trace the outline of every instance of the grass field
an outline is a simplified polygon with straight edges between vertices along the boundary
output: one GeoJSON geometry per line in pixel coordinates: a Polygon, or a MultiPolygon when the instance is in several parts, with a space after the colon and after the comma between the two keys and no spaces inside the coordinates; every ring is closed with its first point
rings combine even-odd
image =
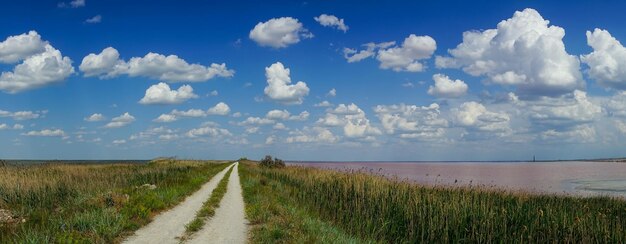
{"type": "Polygon", "coordinates": [[[8,166],[0,167],[0,208],[10,212],[15,220],[10,223],[0,223],[0,241],[16,243],[103,243],[120,242],[121,238],[149,222],[152,216],[161,211],[175,205],[228,165],[205,161],[181,161],[164,160],[143,164],[52,164],[21,166],[8,166]]]}
{"type": "Polygon", "coordinates": [[[471,188],[426,187],[358,172],[346,173],[320,169],[293,167],[278,169],[267,169],[248,164],[241,169],[249,219],[257,223],[252,232],[252,239],[257,242],[296,242],[312,240],[341,240],[347,242],[358,240],[372,240],[376,242],[391,243],[470,242],[481,242],[518,243],[523,242],[626,243],[626,201],[605,197],[584,198],[563,196],[537,195],[471,188]],[[315,228],[293,220],[311,218],[322,227],[315,228]],[[320,229],[331,230],[324,233],[320,229]]]}

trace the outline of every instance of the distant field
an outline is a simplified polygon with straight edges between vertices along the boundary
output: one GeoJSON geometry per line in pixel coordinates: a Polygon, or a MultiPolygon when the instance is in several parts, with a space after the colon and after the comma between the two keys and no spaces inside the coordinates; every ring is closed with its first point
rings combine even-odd
{"type": "Polygon", "coordinates": [[[160,160],[151,162],[141,161],[82,161],[59,162],[47,161],[43,164],[32,161],[12,161],[10,165],[0,167],[0,242],[19,243],[108,243],[120,241],[122,237],[148,223],[155,214],[176,204],[195,191],[215,174],[225,168],[227,164],[215,161],[160,160]]]}

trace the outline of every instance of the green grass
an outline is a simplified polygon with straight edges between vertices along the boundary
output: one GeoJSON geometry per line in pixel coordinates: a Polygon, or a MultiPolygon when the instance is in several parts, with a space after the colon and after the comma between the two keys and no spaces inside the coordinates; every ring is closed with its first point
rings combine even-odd
{"type": "Polygon", "coordinates": [[[550,195],[535,195],[482,189],[477,187],[465,188],[430,187],[397,181],[362,173],[349,173],[318,169],[294,167],[287,167],[283,169],[270,169],[248,166],[242,169],[247,202],[248,217],[259,225],[253,229],[253,241],[258,242],[308,242],[308,237],[318,234],[319,229],[299,235],[299,224],[293,221],[300,212],[305,216],[320,216],[317,220],[339,233],[346,233],[355,237],[389,243],[474,242],[519,243],[523,242],[626,243],[626,201],[605,197],[586,198],[550,195]],[[266,195],[272,195],[277,199],[267,199],[266,195]]]}
{"type": "Polygon", "coordinates": [[[261,169],[254,164],[240,162],[239,171],[241,178],[247,218],[250,222],[250,243],[374,243],[350,235],[326,221],[321,220],[318,216],[303,205],[297,202],[293,196],[297,189],[281,182],[264,176],[261,169]]]}
{"type": "Polygon", "coordinates": [[[161,161],[148,164],[81,165],[55,164],[24,166],[10,166],[0,167],[0,208],[9,210],[20,219],[25,219],[25,223],[0,224],[0,242],[19,243],[105,243],[118,242],[125,236],[149,222],[154,215],[177,204],[228,165],[196,161],[161,161]],[[138,187],[144,184],[153,184],[158,187],[154,190],[138,187]]]}
{"type": "Polygon", "coordinates": [[[208,200],[204,202],[202,208],[198,212],[196,216],[193,221],[186,225],[186,231],[184,239],[190,236],[194,233],[200,230],[208,219],[214,216],[216,210],[220,205],[221,200],[227,191],[229,177],[234,167],[231,167],[220,181],[216,187],[211,194],[211,196],[208,200]]]}

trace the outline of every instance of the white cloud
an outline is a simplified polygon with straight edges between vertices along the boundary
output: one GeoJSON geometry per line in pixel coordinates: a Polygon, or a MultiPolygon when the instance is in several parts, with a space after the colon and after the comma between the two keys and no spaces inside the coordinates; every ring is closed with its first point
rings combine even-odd
{"type": "MultiPolygon", "coordinates": [[[[84,57],[79,67],[79,70],[84,73],[84,77],[90,77],[94,76],[103,75],[113,71],[113,70],[120,69],[125,65],[124,61],[119,59],[120,54],[116,49],[111,47],[106,47],[100,54],[96,54],[92,53],[84,57]]],[[[106,75],[111,77],[116,76],[114,73],[106,75]]]]}
{"type": "Polygon", "coordinates": [[[340,104],[334,109],[328,109],[325,117],[318,119],[317,124],[319,125],[331,127],[343,127],[344,135],[349,138],[362,138],[374,135],[381,135],[381,130],[371,125],[369,120],[366,116],[364,111],[359,108],[356,104],[352,103],[348,105],[340,104]]]}
{"type": "Polygon", "coordinates": [[[15,63],[23,60],[31,56],[45,51],[45,48],[48,42],[42,40],[40,35],[35,31],[30,31],[29,33],[25,33],[20,35],[13,36],[9,36],[6,40],[0,43],[0,63],[15,63]]]}
{"type": "Polygon", "coordinates": [[[189,130],[186,134],[186,136],[191,138],[200,137],[216,137],[231,136],[232,134],[226,129],[208,126],[206,127],[197,128],[189,130]]]}
{"type": "Polygon", "coordinates": [[[288,128],[282,123],[276,123],[273,127],[274,130],[287,130],[288,128]]]}
{"type": "Polygon", "coordinates": [[[376,50],[380,49],[384,49],[389,47],[395,45],[395,42],[391,41],[393,42],[374,43],[372,42],[361,45],[367,48],[366,49],[359,51],[349,48],[345,48],[343,49],[344,59],[345,57],[348,63],[358,62],[362,60],[373,56],[376,54],[376,50]]]}
{"type": "Polygon", "coordinates": [[[297,19],[290,17],[284,17],[280,18],[273,18],[265,22],[260,22],[249,32],[249,38],[251,39],[261,46],[267,46],[275,48],[284,48],[292,44],[298,43],[301,37],[304,38],[312,38],[313,36],[309,31],[304,28],[302,24],[297,19]]]}
{"type": "Polygon", "coordinates": [[[8,93],[16,93],[27,90],[33,89],[63,81],[75,72],[70,57],[63,57],[60,51],[51,46],[48,42],[42,41],[38,33],[31,30],[28,34],[24,34],[8,37],[4,42],[0,43],[0,62],[9,63],[23,62],[15,66],[12,71],[5,71],[0,74],[0,89],[8,93]]]}
{"type": "Polygon", "coordinates": [[[330,107],[334,104],[332,104],[328,101],[322,101],[322,102],[315,104],[314,103],[314,107],[330,107]]]}
{"type": "Polygon", "coordinates": [[[36,131],[30,131],[26,133],[24,133],[21,135],[28,136],[35,136],[54,137],[61,137],[65,136],[65,132],[63,130],[59,129],[42,129],[44,130],[36,131]]]}
{"type": "Polygon", "coordinates": [[[169,85],[165,83],[161,82],[159,84],[153,85],[146,90],[145,95],[138,103],[149,105],[150,104],[179,104],[184,102],[190,99],[199,97],[193,93],[193,88],[188,85],[184,85],[178,88],[178,90],[171,90],[169,85]]]}
{"type": "Polygon", "coordinates": [[[74,0],[70,2],[70,4],[73,8],[84,7],[86,5],[85,0],[74,0]]]}
{"type": "Polygon", "coordinates": [[[304,111],[300,113],[301,114],[291,116],[290,115],[289,120],[302,121],[304,121],[308,119],[310,115],[311,114],[307,111],[304,111]]]}
{"type": "Polygon", "coordinates": [[[578,125],[574,127],[566,130],[556,130],[552,129],[544,131],[539,134],[541,140],[548,141],[564,142],[573,143],[590,143],[596,141],[597,134],[595,128],[589,125],[578,125]]]}
{"type": "Polygon", "coordinates": [[[65,8],[69,7],[74,8],[84,7],[86,4],[85,0],[73,0],[69,2],[69,6],[66,2],[60,2],[56,5],[60,8],[65,8]]]}
{"type": "Polygon", "coordinates": [[[309,127],[304,127],[303,130],[297,130],[290,132],[290,136],[286,138],[286,143],[331,143],[329,144],[335,143],[339,141],[339,137],[335,136],[331,131],[325,128],[321,127],[315,127],[311,128],[309,127]]]}
{"type": "Polygon", "coordinates": [[[592,32],[588,31],[586,33],[588,45],[593,48],[593,52],[589,54],[581,56],[581,61],[590,67],[588,71],[590,77],[596,80],[603,86],[620,90],[626,90],[626,48],[606,30],[596,29],[592,32]]]}
{"type": "Polygon", "coordinates": [[[450,79],[448,76],[441,74],[436,74],[432,76],[435,83],[435,86],[430,86],[428,90],[428,94],[434,96],[438,97],[453,98],[460,97],[466,94],[468,89],[467,84],[463,81],[458,79],[454,80],[450,79]]]}
{"type": "Polygon", "coordinates": [[[344,19],[340,19],[337,17],[333,15],[322,14],[318,17],[314,17],[315,20],[323,26],[328,27],[333,27],[344,32],[345,33],[350,28],[344,23],[344,19]]]}
{"type": "Polygon", "coordinates": [[[584,87],[578,59],[574,56],[567,53],[562,39],[565,34],[564,29],[555,25],[549,26],[549,21],[544,19],[535,9],[526,9],[522,11],[517,11],[512,18],[503,21],[498,24],[496,29],[490,29],[483,31],[470,31],[463,33],[463,42],[454,49],[448,51],[452,57],[436,57],[436,65],[440,68],[462,68],[467,73],[474,76],[485,76],[487,83],[512,86],[517,87],[519,92],[528,95],[556,95],[566,93],[584,87]]]}
{"type": "Polygon", "coordinates": [[[277,141],[277,137],[274,135],[270,135],[272,136],[268,136],[265,141],[265,144],[269,145],[273,144],[277,141]]]}
{"type": "Polygon", "coordinates": [[[166,114],[162,114],[157,118],[152,121],[156,122],[167,123],[176,121],[182,117],[195,118],[205,117],[211,115],[220,115],[224,116],[230,113],[230,107],[225,103],[221,102],[205,111],[200,109],[190,109],[185,111],[181,111],[174,109],[170,113],[166,114]]]}
{"type": "Polygon", "coordinates": [[[198,64],[190,64],[184,60],[175,55],[164,55],[150,52],[143,57],[133,57],[127,62],[123,60],[119,59],[119,52],[111,47],[107,47],[99,54],[92,53],[84,57],[79,69],[84,73],[86,77],[95,76],[102,78],[112,78],[124,74],[133,77],[146,77],[162,81],[171,82],[203,82],[216,77],[233,77],[234,71],[228,69],[224,63],[220,64],[213,63],[209,67],[198,64]]]}
{"type": "Polygon", "coordinates": [[[36,112],[30,111],[22,111],[12,112],[1,110],[0,111],[0,117],[9,117],[13,119],[18,121],[23,120],[28,120],[35,119],[43,117],[46,112],[47,114],[47,111],[34,111],[36,112]]]}
{"type": "Polygon", "coordinates": [[[599,117],[603,111],[600,105],[596,104],[589,99],[586,92],[575,90],[573,93],[554,98],[550,97],[542,97],[538,100],[525,102],[522,104],[527,112],[530,113],[530,118],[536,123],[551,125],[573,124],[590,122],[599,117]]]}
{"type": "Polygon", "coordinates": [[[1,124],[0,125],[0,130],[8,130],[6,129],[20,130],[24,128],[24,126],[20,124],[14,124],[12,127],[6,124],[7,123],[3,123],[1,124]]]}
{"type": "Polygon", "coordinates": [[[213,107],[208,109],[207,112],[208,115],[223,115],[221,116],[227,115],[231,112],[230,108],[226,103],[222,102],[220,102],[213,107]]]}
{"type": "Polygon", "coordinates": [[[126,140],[122,139],[118,140],[114,140],[112,143],[116,145],[126,144],[127,142],[126,140]]]}
{"type": "Polygon", "coordinates": [[[464,127],[469,130],[469,133],[473,133],[477,132],[483,134],[470,136],[476,137],[480,136],[482,138],[486,136],[494,136],[492,135],[503,136],[509,135],[513,132],[510,126],[510,119],[509,115],[503,112],[496,112],[488,111],[486,107],[479,103],[471,101],[463,103],[458,109],[453,109],[452,112],[454,114],[455,122],[458,125],[464,127]]]}
{"type": "Polygon", "coordinates": [[[101,15],[97,15],[93,17],[85,20],[86,23],[94,24],[99,23],[101,23],[102,19],[102,16],[101,15]]]}
{"type": "Polygon", "coordinates": [[[118,128],[123,127],[128,125],[136,120],[135,117],[126,112],[126,113],[112,119],[109,123],[105,125],[105,128],[118,128]]]}
{"type": "Polygon", "coordinates": [[[257,125],[267,125],[274,124],[275,122],[274,120],[265,118],[255,117],[248,117],[247,119],[243,121],[238,123],[238,125],[242,126],[257,125]]]}
{"type": "Polygon", "coordinates": [[[391,69],[395,71],[420,72],[425,70],[425,66],[419,61],[421,60],[430,58],[436,49],[436,41],[429,36],[417,36],[412,34],[405,39],[401,46],[384,49],[379,50],[376,57],[379,62],[380,60],[380,68],[385,69],[391,69]]]}
{"type": "Polygon", "coordinates": [[[173,122],[178,120],[178,118],[176,115],[170,114],[161,114],[159,117],[153,120],[154,122],[167,123],[173,122]]]}
{"type": "Polygon", "coordinates": [[[88,122],[96,122],[104,120],[106,118],[101,114],[99,113],[95,113],[83,119],[88,122]]]}
{"type": "Polygon", "coordinates": [[[217,90],[214,90],[210,92],[209,95],[210,96],[218,96],[219,94],[217,90]]]}
{"type": "Polygon", "coordinates": [[[381,122],[385,133],[392,135],[397,135],[401,138],[409,139],[430,140],[440,140],[445,134],[449,122],[441,116],[440,107],[437,103],[433,103],[428,106],[407,105],[403,104],[395,105],[379,105],[373,108],[381,122]]]}
{"type": "MultiPolygon", "coordinates": [[[[172,110],[170,114],[177,116],[184,117],[189,117],[194,118],[205,117],[208,115],[207,112],[204,111],[200,109],[191,109],[184,111],[180,111],[175,109],[173,110],[172,110]]],[[[215,110],[217,106],[216,104],[216,106],[211,109],[214,109],[215,110]]],[[[228,105],[226,105],[226,109],[228,109],[228,105]]]]}
{"type": "Polygon", "coordinates": [[[622,121],[618,120],[615,120],[614,123],[615,127],[619,130],[617,131],[621,132],[622,134],[626,134],[626,123],[622,121]]]}
{"type": "Polygon", "coordinates": [[[268,111],[265,117],[268,119],[275,120],[285,120],[289,119],[290,115],[290,113],[286,110],[270,110],[272,111],[268,111]]]}
{"type": "Polygon", "coordinates": [[[299,81],[291,86],[290,69],[284,67],[282,63],[277,62],[266,68],[265,71],[268,85],[264,90],[265,95],[271,99],[284,104],[301,104],[309,92],[306,82],[299,81]]]}
{"type": "Polygon", "coordinates": [[[331,97],[335,97],[336,95],[336,89],[334,88],[330,90],[327,94],[327,96],[331,97]]]}

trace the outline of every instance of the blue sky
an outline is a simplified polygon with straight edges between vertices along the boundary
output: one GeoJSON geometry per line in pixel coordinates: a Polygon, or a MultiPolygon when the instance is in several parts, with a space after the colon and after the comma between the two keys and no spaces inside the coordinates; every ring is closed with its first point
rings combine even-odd
{"type": "Polygon", "coordinates": [[[626,20],[622,12],[626,4],[620,1],[562,3],[557,1],[409,1],[314,2],[278,1],[271,2],[141,1],[66,1],[28,1],[4,3],[0,24],[0,128],[0,157],[43,159],[144,159],[162,156],[189,158],[259,158],[267,153],[291,160],[492,160],[557,159],[612,157],[623,156],[626,132],[626,50],[619,41],[626,39],[626,32],[619,25],[626,20]]]}

